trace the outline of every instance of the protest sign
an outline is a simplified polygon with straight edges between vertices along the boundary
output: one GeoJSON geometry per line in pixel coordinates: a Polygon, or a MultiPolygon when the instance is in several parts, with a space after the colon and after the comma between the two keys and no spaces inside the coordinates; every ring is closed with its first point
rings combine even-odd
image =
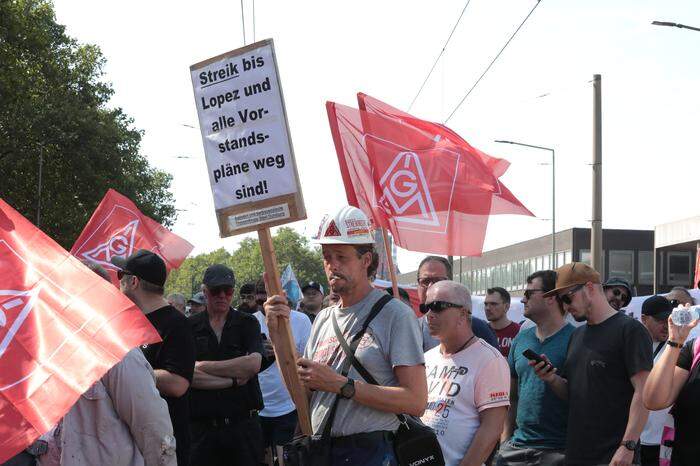
{"type": "Polygon", "coordinates": [[[272,40],[268,39],[217,56],[191,66],[190,70],[208,170],[221,237],[229,236],[305,219],[306,215],[296,167],[272,40]]]}
{"type": "MultiPolygon", "coordinates": [[[[271,227],[305,219],[306,214],[297,172],[272,40],[268,39],[217,56],[191,66],[190,71],[216,213],[221,238],[257,230],[266,273],[268,295],[284,295],[270,232],[271,227]]],[[[298,375],[296,363],[297,355],[288,320],[280,319],[278,329],[271,334],[278,365],[298,412],[300,427],[304,434],[312,434],[307,397],[298,375]]]]}

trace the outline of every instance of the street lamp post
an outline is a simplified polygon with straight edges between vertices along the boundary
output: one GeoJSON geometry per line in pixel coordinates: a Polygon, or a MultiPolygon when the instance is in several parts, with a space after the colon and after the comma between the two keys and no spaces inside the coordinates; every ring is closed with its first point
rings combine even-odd
{"type": "Polygon", "coordinates": [[[700,31],[700,28],[694,27],[672,22],[658,21],[654,21],[650,24],[654,25],[659,26],[673,27],[692,30],[696,31],[700,31]]]}
{"type": "Polygon", "coordinates": [[[556,206],[555,183],[555,149],[536,145],[528,144],[505,140],[495,140],[496,143],[499,143],[515,145],[537,149],[549,151],[551,152],[552,178],[552,236],[551,241],[552,251],[551,268],[556,269],[556,242],[555,244],[556,226],[555,216],[556,211],[555,206],[556,206]]]}

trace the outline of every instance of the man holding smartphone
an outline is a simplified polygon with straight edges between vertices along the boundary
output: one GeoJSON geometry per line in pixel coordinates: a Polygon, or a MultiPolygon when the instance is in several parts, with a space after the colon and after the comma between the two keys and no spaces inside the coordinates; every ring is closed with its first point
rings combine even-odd
{"type": "Polygon", "coordinates": [[[568,411],[568,402],[557,397],[535,373],[528,360],[541,360],[540,354],[545,354],[555,366],[560,367],[564,364],[568,344],[575,327],[565,321],[563,310],[555,297],[543,297],[544,293],[554,290],[556,282],[556,272],[550,270],[536,271],[527,278],[527,285],[522,302],[524,306],[524,316],[532,320],[537,325],[521,331],[513,340],[508,360],[511,375],[510,410],[501,438],[501,446],[495,461],[496,466],[548,465],[564,465],[568,411]]]}

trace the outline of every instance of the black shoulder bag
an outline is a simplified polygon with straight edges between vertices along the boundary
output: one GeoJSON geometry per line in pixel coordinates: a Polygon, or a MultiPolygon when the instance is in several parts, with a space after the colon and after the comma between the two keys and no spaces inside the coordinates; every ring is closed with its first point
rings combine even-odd
{"type": "MultiPolygon", "coordinates": [[[[331,466],[331,430],[341,395],[336,395],[332,406],[320,427],[321,435],[315,434],[310,436],[304,435],[296,437],[289,443],[283,446],[284,462],[286,466],[331,466]]],[[[392,297],[387,294],[376,302],[364,322],[361,329],[352,339],[350,345],[342,338],[342,344],[349,347],[353,353],[364,335],[370,323],[392,297]]],[[[341,367],[341,374],[347,377],[352,361],[347,356],[341,367]]],[[[337,326],[334,312],[332,314],[333,325],[337,326]]]]}
{"type": "MultiPolygon", "coordinates": [[[[414,465],[429,466],[445,466],[443,454],[434,430],[422,423],[422,421],[414,416],[403,414],[397,414],[400,424],[394,438],[394,450],[400,466],[410,466],[414,465]]],[[[337,338],[343,350],[353,366],[366,382],[375,385],[380,385],[377,381],[366,369],[355,356],[357,344],[350,346],[346,341],[338,325],[335,315],[332,315],[334,330],[337,338]]]]}

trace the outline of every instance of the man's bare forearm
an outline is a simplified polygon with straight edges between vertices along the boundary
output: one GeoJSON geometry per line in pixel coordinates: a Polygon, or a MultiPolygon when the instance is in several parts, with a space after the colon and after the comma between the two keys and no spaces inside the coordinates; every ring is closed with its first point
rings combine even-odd
{"type": "Polygon", "coordinates": [[[162,395],[178,398],[184,395],[191,384],[183,377],[163,369],[154,370],[156,378],[156,387],[162,395]]]}
{"type": "Polygon", "coordinates": [[[498,441],[507,413],[508,407],[498,407],[485,410],[480,415],[480,425],[475,434],[470,446],[460,464],[460,466],[481,466],[490,455],[498,441]]]}
{"type": "Polygon", "coordinates": [[[232,378],[221,377],[207,373],[196,368],[194,372],[192,387],[196,389],[207,390],[215,390],[233,387],[233,382],[232,378]]]}
{"type": "Polygon", "coordinates": [[[241,379],[243,380],[252,378],[260,371],[262,359],[260,353],[252,353],[252,354],[232,359],[219,361],[201,361],[197,363],[197,368],[202,371],[208,374],[221,377],[241,379]]]}

